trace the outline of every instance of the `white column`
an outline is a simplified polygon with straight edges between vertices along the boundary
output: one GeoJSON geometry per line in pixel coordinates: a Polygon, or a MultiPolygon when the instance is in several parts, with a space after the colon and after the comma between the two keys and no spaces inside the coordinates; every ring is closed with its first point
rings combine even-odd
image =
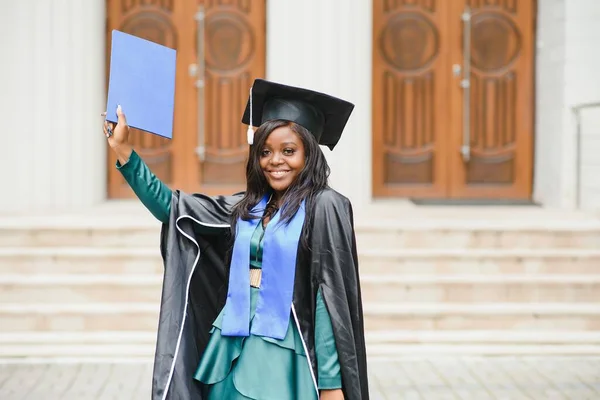
{"type": "Polygon", "coordinates": [[[600,18],[600,2],[589,0],[568,1],[564,0],[549,0],[538,3],[538,39],[536,81],[536,135],[534,199],[547,206],[568,209],[580,207],[585,210],[598,210],[600,202],[600,164],[597,152],[600,148],[600,135],[596,125],[600,119],[600,108],[591,109],[581,112],[582,154],[578,155],[577,144],[577,126],[572,107],[586,103],[600,102],[600,55],[597,50],[597,44],[600,39],[600,27],[597,22],[600,18]]]}
{"type": "Polygon", "coordinates": [[[600,108],[581,110],[581,135],[582,149],[579,160],[580,169],[576,172],[580,174],[580,178],[578,191],[580,208],[587,211],[600,211],[600,108]]]}
{"type": "Polygon", "coordinates": [[[555,207],[560,206],[563,202],[562,194],[565,184],[560,178],[562,165],[564,164],[564,152],[561,143],[564,137],[566,121],[565,77],[566,61],[566,33],[565,0],[549,0],[538,3],[538,22],[536,54],[536,69],[535,73],[536,83],[536,107],[534,169],[534,179],[533,196],[534,200],[546,206],[555,207]]]}
{"type": "Polygon", "coordinates": [[[28,0],[0,2],[0,23],[2,27],[3,59],[11,61],[1,63],[0,68],[3,89],[0,93],[3,126],[0,130],[0,181],[2,185],[0,213],[66,209],[91,205],[104,200],[106,195],[105,161],[106,157],[106,145],[101,134],[101,116],[105,94],[105,0],[28,0]]]}
{"type": "Polygon", "coordinates": [[[303,1],[287,0],[267,1],[267,79],[287,84],[306,87],[340,97],[355,104],[355,108],[340,142],[333,152],[324,149],[332,170],[331,185],[354,202],[355,206],[369,202],[371,198],[371,74],[372,2],[363,0],[307,0],[303,1]]]}
{"type": "Polygon", "coordinates": [[[577,195],[580,200],[580,208],[588,210],[600,210],[600,155],[593,152],[600,149],[600,136],[598,126],[600,119],[600,108],[596,107],[581,112],[581,129],[582,153],[578,157],[576,148],[577,132],[575,122],[571,108],[580,104],[600,102],[600,54],[598,50],[598,44],[600,40],[600,2],[593,0],[578,0],[576,1],[566,1],[566,41],[567,39],[565,86],[566,101],[569,107],[569,125],[564,137],[563,146],[566,155],[563,170],[563,179],[567,180],[566,200],[568,206],[574,205],[577,195]],[[575,176],[579,175],[580,187],[576,186],[575,176]]]}

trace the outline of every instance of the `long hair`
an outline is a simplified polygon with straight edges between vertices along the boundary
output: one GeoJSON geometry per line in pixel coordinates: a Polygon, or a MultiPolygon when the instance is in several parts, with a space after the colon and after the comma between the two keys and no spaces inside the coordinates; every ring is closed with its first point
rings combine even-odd
{"type": "Polygon", "coordinates": [[[305,166],[286,191],[281,200],[282,208],[280,222],[289,223],[296,213],[304,199],[306,203],[306,220],[310,222],[312,215],[312,203],[316,194],[328,187],[328,180],[330,173],[330,168],[324,155],[315,137],[305,128],[295,123],[283,120],[273,120],[263,123],[255,133],[255,142],[250,148],[249,156],[246,168],[246,176],[247,186],[245,194],[241,201],[234,208],[232,214],[232,236],[235,237],[235,228],[238,218],[245,220],[256,218],[251,213],[252,208],[267,194],[272,193],[259,162],[262,150],[268,137],[275,129],[286,126],[299,136],[303,143],[305,155],[305,166]]]}

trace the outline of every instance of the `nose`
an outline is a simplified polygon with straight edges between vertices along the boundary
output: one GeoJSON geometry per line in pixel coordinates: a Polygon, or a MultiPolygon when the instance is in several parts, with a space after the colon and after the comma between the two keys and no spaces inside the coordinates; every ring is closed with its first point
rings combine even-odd
{"type": "Polygon", "coordinates": [[[273,165],[278,165],[282,163],[283,161],[282,155],[278,152],[274,152],[272,158],[271,156],[270,163],[273,165]]]}

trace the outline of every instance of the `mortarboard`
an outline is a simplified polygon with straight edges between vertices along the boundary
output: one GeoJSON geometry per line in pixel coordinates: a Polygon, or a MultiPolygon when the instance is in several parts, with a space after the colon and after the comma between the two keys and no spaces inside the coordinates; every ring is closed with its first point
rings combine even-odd
{"type": "Polygon", "coordinates": [[[128,125],[166,138],[172,139],[176,60],[176,51],[167,47],[113,29],[112,34],[110,68],[107,102],[107,113],[106,120],[117,123],[116,107],[120,104],[126,114],[128,125]]]}
{"type": "Polygon", "coordinates": [[[251,126],[259,126],[266,121],[279,119],[294,122],[309,130],[316,138],[319,144],[333,149],[338,142],[345,126],[354,107],[352,103],[326,94],[302,88],[289,86],[260,79],[256,79],[250,91],[250,96],[241,122],[248,125],[248,142],[252,145],[254,133],[251,126]]]}

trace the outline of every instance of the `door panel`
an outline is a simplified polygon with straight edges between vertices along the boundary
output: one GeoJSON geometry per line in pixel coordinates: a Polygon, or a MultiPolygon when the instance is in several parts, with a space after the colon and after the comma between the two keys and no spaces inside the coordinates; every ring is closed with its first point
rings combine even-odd
{"type": "Polygon", "coordinates": [[[265,1],[247,0],[206,0],[204,4],[206,15],[204,30],[205,43],[204,60],[205,64],[204,113],[204,122],[202,127],[202,112],[196,114],[196,127],[204,130],[204,157],[194,157],[189,164],[193,183],[190,190],[213,194],[229,193],[245,189],[245,168],[248,152],[246,133],[246,127],[241,124],[241,119],[249,94],[250,87],[255,78],[265,78],[265,1]]]}
{"type": "Polygon", "coordinates": [[[373,192],[375,197],[530,199],[532,184],[533,106],[533,53],[535,0],[496,0],[375,0],[374,4],[373,61],[373,192]],[[470,7],[470,26],[463,21],[463,12],[470,7]],[[468,52],[462,51],[469,37],[468,52]],[[465,27],[471,35],[464,36],[465,27]],[[469,69],[464,69],[466,57],[469,69]]]}
{"type": "MultiPolygon", "coordinates": [[[[533,104],[533,48],[535,4],[533,0],[466,0],[454,10],[454,15],[462,13],[465,6],[470,8],[471,16],[470,73],[470,104],[465,103],[464,90],[456,83],[452,85],[453,116],[457,117],[454,149],[459,149],[465,144],[463,111],[466,106],[469,110],[469,136],[470,154],[467,160],[456,150],[450,154],[452,166],[452,179],[450,187],[450,198],[487,198],[530,199],[532,186],[533,104]]],[[[459,49],[454,58],[454,62],[460,63],[463,58],[463,28],[455,30],[454,42],[459,49]]]]}
{"type": "MultiPolygon", "coordinates": [[[[184,39],[192,33],[193,25],[184,18],[186,11],[181,5],[186,2],[180,2],[160,0],[149,1],[139,0],[108,0],[107,5],[107,75],[109,70],[111,41],[111,31],[115,29],[176,49],[178,53],[177,68],[177,82],[181,81],[181,57],[185,58],[185,53],[191,51],[184,39]]],[[[182,172],[183,163],[178,156],[178,146],[183,140],[181,117],[186,111],[181,105],[185,103],[182,99],[185,94],[181,85],[177,85],[176,90],[173,141],[132,129],[130,139],[136,151],[144,160],[158,177],[170,186],[181,184],[184,179],[182,172]]],[[[119,172],[115,169],[116,157],[113,152],[108,151],[108,198],[121,198],[134,197],[133,193],[119,172]]],[[[123,107],[126,114],[127,109],[123,107]]]]}
{"type": "Polygon", "coordinates": [[[374,0],[373,59],[373,191],[375,196],[399,196],[442,197],[446,188],[446,150],[447,145],[448,109],[445,103],[448,91],[448,61],[442,50],[448,47],[447,20],[449,2],[440,0],[374,0]]]}
{"type": "MultiPolygon", "coordinates": [[[[200,192],[208,194],[226,194],[244,189],[245,175],[245,162],[247,155],[246,130],[240,121],[252,81],[265,75],[265,0],[107,0],[107,66],[110,60],[110,31],[116,29],[177,49],[175,105],[173,136],[172,141],[134,130],[130,134],[135,149],[158,177],[171,187],[190,192],[200,192]],[[203,33],[202,45],[199,44],[199,28],[203,33]],[[198,65],[201,60],[205,68],[199,72],[198,65]],[[204,19],[199,18],[202,8],[204,19]]],[[[135,196],[115,167],[116,157],[109,151],[108,160],[108,198],[125,198],[135,196]]]]}

